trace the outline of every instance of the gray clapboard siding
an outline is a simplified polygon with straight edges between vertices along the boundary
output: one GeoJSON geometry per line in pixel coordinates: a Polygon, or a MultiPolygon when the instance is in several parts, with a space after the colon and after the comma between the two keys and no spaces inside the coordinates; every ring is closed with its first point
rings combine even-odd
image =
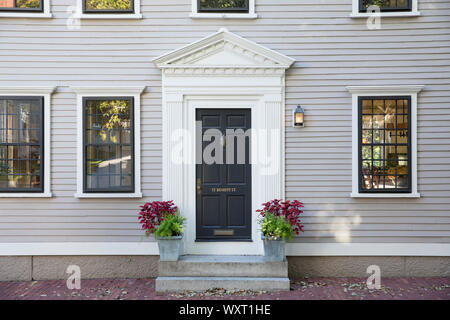
{"type": "Polygon", "coordinates": [[[305,202],[304,220],[306,232],[296,240],[303,242],[341,242],[343,235],[350,234],[352,242],[390,242],[435,243],[450,242],[450,0],[419,0],[420,17],[382,19],[382,30],[367,30],[365,19],[350,19],[351,0],[256,0],[257,20],[194,20],[189,18],[191,0],[142,0],[143,20],[83,20],[81,30],[66,29],[67,7],[75,4],[75,0],[52,0],[53,19],[0,19],[0,86],[41,85],[58,85],[58,90],[52,97],[52,199],[0,199],[0,242],[55,241],[140,241],[142,233],[137,222],[137,208],[142,202],[161,199],[162,142],[161,73],[151,62],[153,58],[215,32],[222,27],[296,59],[296,63],[286,74],[286,196],[290,199],[299,199],[305,202]],[[422,195],[421,199],[353,199],[349,197],[351,190],[351,98],[345,87],[351,85],[402,85],[423,83],[427,87],[419,94],[418,122],[418,188],[422,195]],[[142,179],[143,199],[75,199],[76,181],[76,101],[70,86],[84,86],[145,85],[149,87],[142,96],[142,179]],[[300,130],[291,128],[290,112],[298,102],[306,108],[306,127],[300,130]]]}

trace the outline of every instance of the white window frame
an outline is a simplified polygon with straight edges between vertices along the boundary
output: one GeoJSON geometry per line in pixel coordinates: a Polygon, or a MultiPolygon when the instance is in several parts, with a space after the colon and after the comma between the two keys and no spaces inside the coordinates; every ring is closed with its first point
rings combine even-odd
{"type": "Polygon", "coordinates": [[[52,197],[51,188],[51,129],[51,94],[55,91],[56,87],[0,87],[0,96],[38,96],[44,98],[44,105],[43,103],[44,111],[44,147],[44,179],[43,183],[44,185],[43,192],[38,193],[34,192],[4,193],[0,193],[0,198],[47,198],[52,197]]]}
{"type": "Polygon", "coordinates": [[[74,18],[85,19],[142,19],[140,0],[134,0],[134,13],[92,13],[86,14],[88,13],[83,13],[83,0],[77,0],[77,10],[74,18]]]}
{"type": "Polygon", "coordinates": [[[13,12],[1,11],[0,13],[0,17],[7,18],[52,18],[52,14],[50,12],[50,1],[52,0],[44,0],[43,5],[43,12],[28,12],[30,11],[24,12],[13,12]]]}
{"type": "Polygon", "coordinates": [[[374,13],[370,13],[359,12],[359,1],[361,0],[352,0],[352,12],[349,17],[356,18],[364,18],[376,16],[385,17],[409,17],[420,16],[421,14],[418,10],[418,0],[412,0],[412,10],[410,11],[396,12],[382,12],[378,15],[374,13]]]}
{"type": "Polygon", "coordinates": [[[255,13],[255,1],[257,0],[249,0],[249,12],[247,13],[212,13],[198,12],[197,0],[192,0],[192,11],[190,15],[191,18],[210,19],[218,18],[225,19],[255,19],[259,16],[255,13]]]}
{"type": "Polygon", "coordinates": [[[141,187],[141,164],[140,109],[140,103],[141,95],[145,88],[145,86],[139,87],[71,87],[77,94],[77,191],[74,196],[77,198],[142,198],[141,187]],[[101,97],[103,96],[108,98],[115,97],[134,97],[134,152],[135,178],[134,176],[135,187],[133,193],[85,193],[83,189],[84,170],[83,169],[83,98],[88,97],[101,97]]]}
{"type": "Polygon", "coordinates": [[[417,187],[417,94],[425,87],[422,85],[407,85],[405,86],[349,86],[345,88],[352,94],[352,190],[351,197],[356,198],[420,198],[417,187]],[[411,193],[360,193],[358,184],[359,178],[359,167],[358,163],[359,153],[359,137],[358,132],[359,117],[358,98],[361,96],[411,96],[411,140],[410,144],[411,152],[411,193]]]}

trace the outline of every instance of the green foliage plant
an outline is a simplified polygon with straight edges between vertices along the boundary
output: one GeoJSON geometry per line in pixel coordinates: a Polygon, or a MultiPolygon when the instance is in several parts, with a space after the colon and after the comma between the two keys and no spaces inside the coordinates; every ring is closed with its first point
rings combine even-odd
{"type": "Polygon", "coordinates": [[[287,241],[285,239],[292,240],[294,236],[294,232],[292,224],[283,216],[276,216],[272,213],[266,212],[259,222],[261,226],[261,230],[266,240],[280,240],[287,241]]]}

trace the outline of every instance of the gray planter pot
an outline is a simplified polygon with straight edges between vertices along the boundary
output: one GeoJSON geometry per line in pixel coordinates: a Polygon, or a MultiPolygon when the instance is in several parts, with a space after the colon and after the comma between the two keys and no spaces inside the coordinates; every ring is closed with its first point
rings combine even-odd
{"type": "Polygon", "coordinates": [[[278,240],[274,240],[266,239],[264,235],[261,235],[264,245],[264,257],[266,261],[285,261],[286,257],[285,256],[285,242],[280,239],[278,240]]]}
{"type": "Polygon", "coordinates": [[[160,255],[160,261],[178,261],[180,254],[183,236],[183,235],[179,236],[173,236],[169,238],[167,237],[159,237],[157,238],[160,255]]]}

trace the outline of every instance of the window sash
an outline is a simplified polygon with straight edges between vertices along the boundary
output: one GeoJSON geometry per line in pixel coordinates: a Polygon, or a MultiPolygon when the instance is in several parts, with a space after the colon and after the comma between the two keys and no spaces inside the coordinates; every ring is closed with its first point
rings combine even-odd
{"type": "MultiPolygon", "coordinates": [[[[0,7],[0,11],[15,12],[42,12],[44,11],[43,6],[44,8],[44,1],[50,1],[48,0],[40,0],[40,4],[39,8],[20,8],[16,7],[12,8],[0,7]]],[[[17,6],[17,0],[14,0],[15,5],[17,6]]]]}
{"type": "MultiPolygon", "coordinates": [[[[380,7],[380,11],[383,12],[407,12],[412,11],[412,0],[407,0],[408,2],[408,6],[405,8],[394,8],[380,7]]],[[[363,0],[359,0],[359,12],[361,13],[365,13],[367,12],[367,8],[365,8],[363,4],[363,0]]]]}
{"type": "Polygon", "coordinates": [[[202,8],[200,0],[197,0],[197,11],[200,13],[248,13],[249,11],[249,0],[245,0],[245,7],[243,8],[232,8],[234,7],[228,8],[202,8]]]}
{"type": "MultiPolygon", "coordinates": [[[[411,96],[359,96],[358,99],[358,187],[359,193],[412,193],[412,175],[411,141],[412,137],[411,130],[411,96]],[[407,144],[402,143],[398,143],[397,138],[395,143],[387,143],[379,144],[371,142],[371,144],[364,144],[364,146],[407,146],[407,178],[408,188],[386,188],[386,187],[379,189],[367,189],[363,188],[362,153],[363,141],[363,114],[362,110],[363,106],[362,104],[363,100],[407,100],[408,104],[407,109],[407,117],[408,121],[407,130],[408,131],[407,135],[408,139],[407,144]]],[[[388,174],[382,173],[384,177],[388,176],[388,174]]],[[[396,176],[401,176],[401,174],[396,174],[396,176]]],[[[396,109],[396,117],[398,113],[396,109]]],[[[379,161],[383,159],[375,159],[379,161]]],[[[372,109],[372,116],[374,115],[372,109]]],[[[395,132],[397,133],[397,126],[395,132]]],[[[372,156],[372,161],[374,160],[372,156]]],[[[383,162],[387,160],[383,160],[383,162]]]]}
{"type": "Polygon", "coordinates": [[[135,1],[131,0],[131,8],[126,10],[114,9],[87,9],[86,2],[88,0],[82,0],[83,12],[85,14],[134,14],[135,12],[135,1]]]}
{"type": "MultiPolygon", "coordinates": [[[[8,142],[4,143],[0,143],[0,146],[39,146],[40,157],[39,172],[40,184],[39,188],[0,188],[1,193],[44,193],[44,161],[45,163],[44,154],[44,127],[45,123],[44,118],[44,97],[28,96],[1,96],[0,100],[34,100],[39,101],[40,107],[40,129],[39,142],[38,144],[29,142],[30,143],[24,143],[20,142],[10,143],[8,142]]],[[[14,174],[14,173],[10,175],[22,175],[20,174],[14,174]]],[[[31,161],[30,157],[27,161],[31,161]]]]}
{"type": "MultiPolygon", "coordinates": [[[[83,126],[83,170],[83,193],[135,193],[135,138],[134,105],[134,97],[121,97],[105,96],[103,97],[83,97],[83,120],[82,118],[83,126]],[[87,107],[86,101],[96,100],[100,101],[107,100],[126,100],[130,102],[130,132],[131,160],[132,166],[131,175],[131,179],[130,188],[114,189],[114,190],[107,188],[88,188],[87,184],[88,180],[87,169],[88,164],[87,161],[87,150],[88,146],[100,145],[102,144],[87,144],[87,107]]],[[[108,176],[109,177],[113,176],[110,173],[108,176]]],[[[109,144],[105,144],[105,146],[110,146],[109,144]]],[[[117,144],[118,146],[123,145],[121,144],[117,144]]],[[[122,175],[119,176],[122,178],[122,175]]]]}

